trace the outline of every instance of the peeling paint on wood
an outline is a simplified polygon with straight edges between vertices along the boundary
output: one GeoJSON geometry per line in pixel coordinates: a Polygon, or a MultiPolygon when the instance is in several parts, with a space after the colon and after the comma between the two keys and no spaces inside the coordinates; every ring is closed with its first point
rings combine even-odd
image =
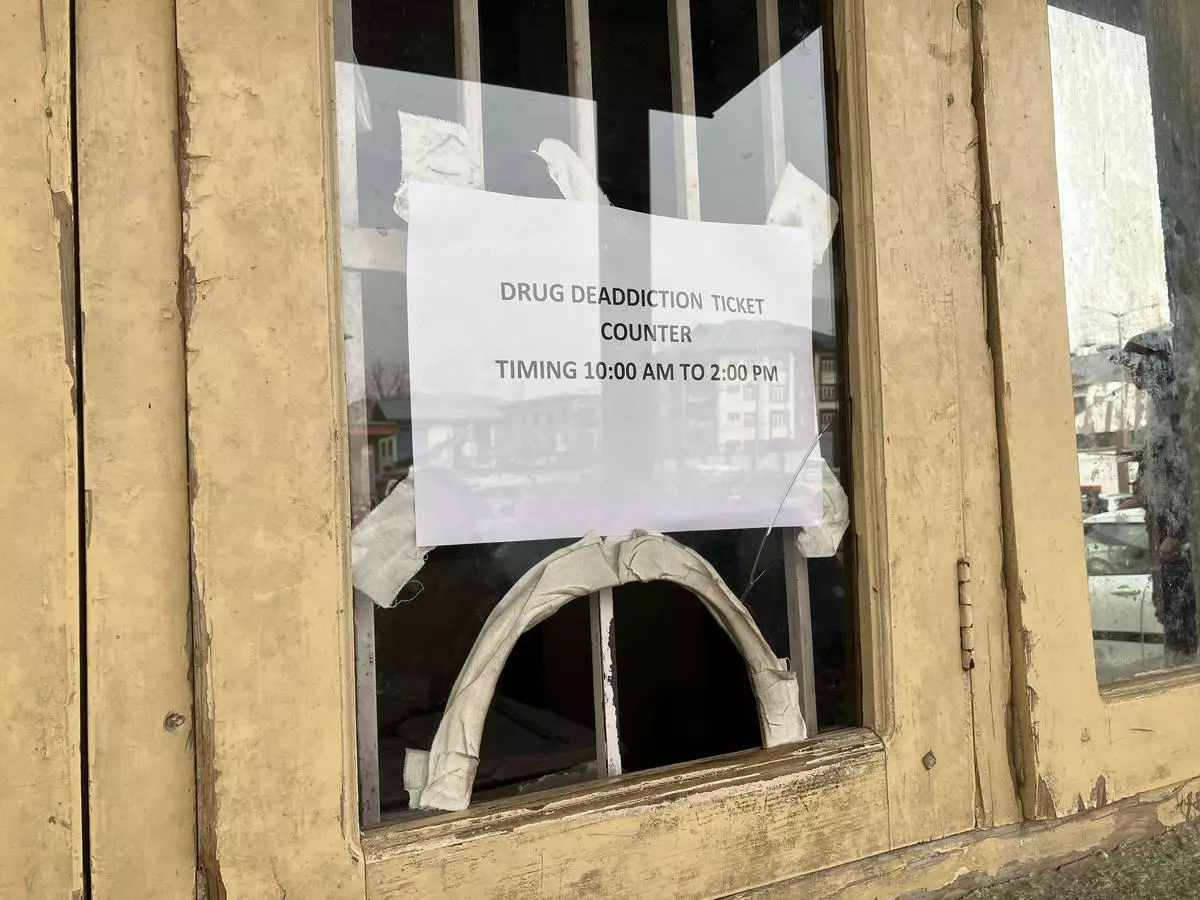
{"type": "Polygon", "coordinates": [[[874,857],[762,889],[735,895],[729,900],[784,900],[790,898],[853,900],[875,900],[886,897],[914,899],[947,896],[961,896],[973,890],[1036,872],[1065,865],[1100,851],[1110,851],[1125,844],[1147,840],[1187,821],[1179,806],[1182,799],[1195,793],[1198,783],[1193,781],[1131,798],[1057,822],[1028,822],[975,832],[874,857]]]}
{"type": "Polygon", "coordinates": [[[191,509],[199,838],[204,880],[209,897],[318,896],[332,900],[363,897],[363,871],[357,840],[352,627],[348,564],[343,384],[334,205],[331,10],[325,0],[270,1],[250,7],[230,0],[176,4],[179,171],[184,226],[177,314],[185,321],[191,509]]]}
{"type": "MultiPolygon", "coordinates": [[[[979,563],[974,579],[979,620],[990,619],[998,592],[998,559],[990,557],[996,522],[986,512],[996,478],[989,424],[990,371],[978,363],[986,338],[978,300],[983,290],[979,259],[980,211],[970,189],[979,180],[975,156],[959,150],[975,138],[975,118],[966,104],[945,105],[947,94],[968,95],[972,76],[971,35],[956,16],[954,0],[930,4],[854,3],[836,5],[843,196],[851,392],[855,399],[853,488],[866,720],[886,741],[892,840],[901,845],[972,828],[976,818],[976,737],[972,728],[972,675],[961,670],[957,561],[969,550],[979,563]],[[932,747],[939,765],[927,771],[921,759],[932,747]],[[913,54],[910,49],[932,44],[938,52],[913,54]],[[948,351],[931,354],[920,349],[935,346],[948,351]]],[[[998,704],[982,689],[979,706],[991,723],[978,739],[983,754],[996,752],[998,704]]],[[[980,648],[980,686],[995,678],[994,641],[980,648]]],[[[1004,793],[990,764],[982,769],[989,797],[1004,793]]]]}
{"type": "Polygon", "coordinates": [[[887,808],[882,745],[869,731],[855,729],[831,734],[809,746],[745,753],[711,761],[498,803],[403,828],[387,828],[365,835],[369,898],[438,897],[447,898],[508,897],[525,899],[566,897],[632,898],[646,896],[651,884],[655,895],[683,898],[721,896],[750,884],[768,882],[882,850],[887,844],[887,808]],[[855,810],[853,827],[845,828],[847,808],[855,810]]]}
{"type": "MultiPolygon", "coordinates": [[[[995,425],[983,315],[979,209],[974,157],[960,151],[976,140],[973,111],[942,102],[947,93],[968,92],[971,73],[970,33],[954,3],[926,12],[894,4],[851,3],[837,8],[841,114],[852,347],[852,392],[856,398],[856,517],[865,628],[863,661],[868,723],[882,735],[886,779],[831,762],[842,794],[814,774],[803,789],[789,779],[802,777],[735,759],[701,766],[719,787],[709,789],[664,775],[537,797],[535,805],[492,807],[366,834],[368,896],[599,896],[637,896],[653,884],[669,896],[712,896],[829,863],[826,836],[856,846],[895,846],[968,829],[978,822],[1010,822],[1019,814],[1007,752],[1011,737],[1006,626],[1002,591],[995,425]],[[977,627],[989,629],[974,675],[961,672],[956,561],[968,551],[977,564],[977,627]],[[913,60],[904,48],[925,35],[950,51],[913,60]],[[961,477],[947,480],[941,463],[950,444],[961,477]],[[936,523],[912,512],[914,496],[939,513],[936,523]],[[906,134],[901,153],[895,143],[869,139],[894,132],[906,134]],[[953,354],[916,353],[931,345],[954,346],[953,354]],[[751,820],[742,810],[759,805],[763,811],[751,820]],[[726,782],[729,772],[752,780],[726,782]],[[972,732],[972,710],[983,725],[972,732]],[[881,814],[889,833],[878,835],[881,814]]],[[[802,749],[815,755],[836,748],[836,735],[802,749]]]]}
{"type": "Polygon", "coordinates": [[[83,334],[84,444],[88,528],[88,703],[92,897],[101,900],[148,896],[169,898],[193,896],[195,875],[195,769],[191,720],[192,705],[183,341],[175,305],[181,224],[172,133],[176,126],[174,13],[171,6],[148,0],[77,0],[78,163],[80,206],[80,302],[89,326],[83,334]]]}
{"type": "Polygon", "coordinates": [[[64,191],[52,190],[51,195],[51,204],[59,238],[58,242],[59,290],[62,313],[64,357],[71,383],[71,397],[72,411],[78,416],[78,388],[76,376],[77,318],[75,263],[76,259],[74,210],[71,198],[64,191]]]}
{"type": "Polygon", "coordinates": [[[71,73],[69,7],[65,0],[46,0],[39,4],[9,4],[0,33],[0,84],[5,85],[0,110],[0,196],[6,199],[0,214],[0,561],[4,626],[0,631],[0,849],[0,898],[80,896],[84,887],[80,686],[79,495],[77,459],[75,257],[70,132],[71,73]]]}
{"type": "MultiPolygon", "coordinates": [[[[1079,520],[1076,448],[1068,354],[1067,325],[1046,5],[1032,0],[975,0],[977,68],[987,76],[976,81],[975,102],[981,128],[984,179],[983,202],[991,207],[1003,199],[1004,253],[987,262],[989,305],[993,325],[1010,626],[1013,645],[1013,699],[1017,739],[1014,749],[1025,814],[1037,818],[1051,818],[1093,808],[1200,773],[1200,681],[1182,672],[1100,692],[1094,670],[1090,612],[1079,520]]],[[[1163,10],[1186,8],[1171,2],[1163,10]]]]}

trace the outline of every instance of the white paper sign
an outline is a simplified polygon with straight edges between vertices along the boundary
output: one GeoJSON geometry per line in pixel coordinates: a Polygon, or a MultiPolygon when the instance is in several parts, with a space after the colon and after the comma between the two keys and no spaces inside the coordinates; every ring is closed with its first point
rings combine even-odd
{"type": "Polygon", "coordinates": [[[813,250],[807,229],[692,222],[583,203],[526,198],[437,185],[411,185],[407,290],[417,541],[422,546],[577,537],[591,530],[617,536],[641,527],[662,532],[767,527],[780,509],[776,526],[815,525],[821,516],[821,461],[816,450],[797,476],[802,459],[816,437],[811,320],[813,250]]]}

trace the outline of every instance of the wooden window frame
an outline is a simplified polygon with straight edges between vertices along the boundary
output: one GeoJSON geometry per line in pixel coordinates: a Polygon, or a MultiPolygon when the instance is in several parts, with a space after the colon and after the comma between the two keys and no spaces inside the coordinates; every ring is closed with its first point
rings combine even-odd
{"type": "Polygon", "coordinates": [[[353,607],[347,553],[348,496],[335,149],[333,7],[325,0],[264,0],[252,8],[228,0],[177,5],[184,235],[182,261],[190,454],[199,855],[210,896],[254,896],[283,890],[328,897],[475,896],[486,893],[598,890],[614,895],[659,889],[696,896],[728,893],[983,825],[1011,822],[1018,816],[1007,757],[1008,645],[1004,629],[995,420],[982,305],[979,204],[968,188],[978,177],[971,108],[971,23],[956,0],[923,4],[853,0],[835,5],[834,36],[848,317],[854,533],[848,536],[856,573],[864,727],[833,733],[796,748],[749,753],[493,804],[438,818],[359,834],[355,739],[353,607]],[[959,664],[963,560],[969,559],[976,635],[973,670],[959,664]],[[946,459],[956,460],[958,477],[946,477],[946,459]]]}
{"type": "Polygon", "coordinates": [[[1093,658],[1091,620],[1081,527],[1058,186],[1046,0],[993,0],[975,5],[978,67],[988,75],[977,83],[976,105],[980,112],[990,315],[1000,424],[1006,551],[1018,738],[1017,765],[1024,811],[1031,819],[1060,817],[1182,781],[1200,773],[1200,670],[1190,668],[1099,688],[1093,658]]]}
{"type": "MultiPolygon", "coordinates": [[[[352,0],[334,0],[337,61],[335,70],[340,228],[343,244],[342,306],[348,334],[361,335],[363,325],[363,272],[404,272],[407,260],[407,229],[373,229],[360,225],[357,114],[360,98],[352,49],[352,0]]],[[[668,9],[673,99],[678,114],[673,121],[679,156],[679,215],[696,218],[702,213],[691,48],[690,3],[686,0],[672,0],[668,9]]],[[[367,597],[355,594],[356,692],[361,817],[365,827],[381,821],[374,608],[367,597]]],[[[607,588],[589,596],[589,612],[597,770],[602,778],[622,774],[614,656],[613,589],[607,588]]],[[[807,563],[798,553],[794,529],[781,529],[790,664],[799,684],[800,707],[808,738],[818,734],[815,666],[807,563]]],[[[764,0],[757,5],[759,63],[765,71],[761,85],[766,147],[764,176],[769,193],[775,189],[784,166],[783,102],[779,68],[780,45],[778,1],[764,0]]],[[[456,0],[453,10],[459,117],[477,146],[482,146],[481,43],[478,0],[456,0]]],[[[589,0],[565,0],[568,88],[573,99],[591,101],[593,79],[589,0]]],[[[586,168],[595,176],[597,165],[596,119],[589,103],[571,106],[571,144],[586,168]]],[[[351,438],[351,500],[352,522],[371,505],[367,440],[351,438]]],[[[757,414],[745,412],[739,420],[743,428],[758,428],[757,414]]],[[[741,399],[754,399],[758,389],[749,384],[741,387],[741,399]]],[[[352,434],[365,433],[365,420],[350,421],[352,434]]],[[[363,412],[352,408],[351,419],[363,412]]]]}

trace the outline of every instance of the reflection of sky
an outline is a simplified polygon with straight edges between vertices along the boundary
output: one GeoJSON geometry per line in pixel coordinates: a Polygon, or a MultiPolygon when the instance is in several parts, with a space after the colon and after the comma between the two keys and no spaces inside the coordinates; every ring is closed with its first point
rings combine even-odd
{"type": "Polygon", "coordinates": [[[1059,186],[1064,247],[1064,260],[1071,349],[1118,343],[1169,321],[1164,244],[1146,40],[1142,35],[1072,12],[1051,8],[1049,12],[1059,186]]]}
{"type": "MultiPolygon", "coordinates": [[[[773,76],[781,88],[784,129],[784,159],[829,193],[829,168],[823,62],[823,32],[818,28],[778,61],[771,69],[746,86],[715,112],[712,118],[697,120],[700,165],[700,201],[703,220],[759,224],[765,220],[771,198],[767,196],[763,128],[763,92],[773,76]]],[[[653,213],[674,215],[668,203],[674,201],[674,188],[662,183],[674,177],[672,143],[665,138],[672,133],[674,114],[651,112],[652,196],[656,202],[653,213]]],[[[823,262],[814,273],[813,296],[814,329],[831,335],[834,331],[831,254],[826,253],[823,262]]]]}
{"type": "MultiPolygon", "coordinates": [[[[369,227],[404,228],[390,206],[400,177],[400,111],[457,119],[459,85],[456,80],[368,67],[362,69],[371,111],[372,132],[359,135],[360,224],[369,227]]],[[[762,135],[761,86],[765,76],[754,81],[724,104],[711,119],[699,119],[702,217],[709,221],[759,223],[764,220],[768,203],[762,135]]],[[[580,101],[557,95],[486,85],[482,87],[486,183],[489,190],[534,197],[559,197],[543,163],[533,152],[545,136],[570,142],[572,105],[579,109],[580,101]]],[[[786,160],[824,189],[829,187],[822,39],[819,29],[785,55],[775,67],[782,87],[786,160]]],[[[394,367],[407,366],[406,315],[403,276],[364,274],[364,321],[367,372],[380,363],[394,367]]],[[[813,274],[812,321],[817,332],[834,332],[831,254],[825,253],[825,260],[813,274]]],[[[652,173],[672,169],[674,146],[662,145],[653,148],[652,173]]]]}

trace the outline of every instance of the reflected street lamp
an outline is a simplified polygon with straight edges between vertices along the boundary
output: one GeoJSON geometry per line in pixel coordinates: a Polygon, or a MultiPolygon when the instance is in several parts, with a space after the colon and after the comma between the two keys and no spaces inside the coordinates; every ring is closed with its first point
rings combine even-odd
{"type": "MultiPolygon", "coordinates": [[[[1120,410],[1121,422],[1118,431],[1117,445],[1118,465],[1122,465],[1119,460],[1120,454],[1129,449],[1129,436],[1133,428],[1128,419],[1127,407],[1128,399],[1128,366],[1121,364],[1121,405],[1120,410]]],[[[1124,331],[1124,321],[1126,317],[1143,311],[1159,309],[1156,303],[1121,311],[1116,311],[1094,306],[1084,306],[1083,308],[1110,316],[1116,320],[1119,350],[1123,351],[1125,346],[1124,331]]],[[[1126,491],[1127,473],[1119,467],[1119,488],[1126,491]]]]}

